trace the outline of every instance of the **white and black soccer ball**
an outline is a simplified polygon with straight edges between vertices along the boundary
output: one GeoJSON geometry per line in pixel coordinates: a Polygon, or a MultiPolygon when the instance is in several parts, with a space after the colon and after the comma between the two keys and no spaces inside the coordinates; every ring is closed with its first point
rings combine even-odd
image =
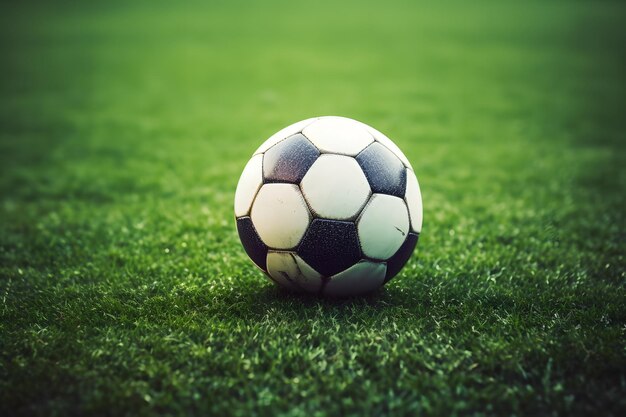
{"type": "Polygon", "coordinates": [[[239,237],[249,257],[275,283],[293,290],[333,296],[349,296],[370,292],[393,278],[407,262],[416,246],[422,225],[422,205],[419,184],[410,163],[398,147],[386,136],[372,127],[348,118],[330,116],[303,120],[280,130],[259,147],[244,169],[237,187],[234,206],[239,237]]]}

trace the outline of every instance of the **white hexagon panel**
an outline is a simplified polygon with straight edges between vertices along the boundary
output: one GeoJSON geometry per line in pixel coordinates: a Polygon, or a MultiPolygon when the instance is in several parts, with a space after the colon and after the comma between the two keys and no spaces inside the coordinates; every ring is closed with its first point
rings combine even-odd
{"type": "Polygon", "coordinates": [[[336,297],[340,297],[363,294],[370,292],[381,286],[384,282],[387,268],[385,263],[377,263],[363,260],[344,271],[331,277],[324,288],[324,294],[336,297]]]}
{"type": "Polygon", "coordinates": [[[367,179],[360,166],[354,158],[340,155],[322,154],[315,162],[308,171],[301,182],[301,189],[308,203],[317,216],[328,219],[343,220],[354,218],[360,211],[369,197],[371,189],[367,179]]]}
{"type": "Polygon", "coordinates": [[[398,251],[404,242],[409,231],[409,216],[407,208],[403,199],[397,197],[384,194],[373,194],[358,220],[357,228],[362,250],[365,255],[370,258],[384,260],[388,259],[398,251]]]}
{"type": "Polygon", "coordinates": [[[318,119],[305,127],[302,132],[321,152],[355,156],[359,153],[375,140],[373,136],[358,122],[352,119],[342,117],[330,116],[326,116],[318,119]]]}
{"type": "Polygon", "coordinates": [[[262,161],[263,157],[262,155],[257,155],[250,159],[243,171],[240,177],[236,190],[234,208],[236,217],[246,216],[249,213],[253,200],[263,183],[262,161]]]}
{"type": "Polygon", "coordinates": [[[299,291],[302,290],[311,293],[318,293],[322,285],[323,279],[321,274],[316,271],[304,261],[296,254],[292,252],[269,251],[267,257],[267,273],[277,282],[285,287],[299,291]]]}
{"type": "Polygon", "coordinates": [[[423,211],[421,193],[418,181],[416,176],[412,170],[407,169],[407,181],[405,199],[409,212],[411,225],[411,229],[413,232],[420,233],[422,228],[423,216],[423,211]]]}
{"type": "Polygon", "coordinates": [[[251,210],[251,220],[260,238],[269,248],[278,249],[292,249],[298,244],[308,227],[310,220],[310,213],[302,195],[297,185],[292,184],[276,183],[276,184],[264,184],[258,193],[251,210]]]}

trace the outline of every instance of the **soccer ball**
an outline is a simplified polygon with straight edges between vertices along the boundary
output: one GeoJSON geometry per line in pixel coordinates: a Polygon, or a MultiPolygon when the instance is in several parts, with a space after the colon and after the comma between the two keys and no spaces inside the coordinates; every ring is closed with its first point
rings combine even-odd
{"type": "Polygon", "coordinates": [[[332,296],[350,296],[371,292],[393,278],[407,262],[416,246],[422,225],[422,205],[419,185],[409,161],[396,145],[381,132],[358,121],[341,117],[329,116],[303,120],[280,130],[259,147],[245,167],[237,185],[234,206],[238,233],[244,248],[251,260],[275,283],[292,290],[332,296]]]}

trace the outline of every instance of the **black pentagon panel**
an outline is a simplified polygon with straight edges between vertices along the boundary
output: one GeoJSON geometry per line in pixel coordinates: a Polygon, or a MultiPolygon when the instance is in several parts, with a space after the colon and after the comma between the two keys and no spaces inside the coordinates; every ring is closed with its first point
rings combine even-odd
{"type": "Polygon", "coordinates": [[[266,182],[274,182],[299,183],[320,154],[319,150],[302,134],[298,133],[289,137],[275,145],[264,154],[263,165],[263,175],[266,182]]]}
{"type": "Polygon", "coordinates": [[[419,234],[413,233],[409,233],[403,244],[393,256],[387,260],[387,270],[385,278],[385,282],[387,282],[400,272],[400,271],[409,260],[418,242],[419,234]]]}
{"type": "Polygon", "coordinates": [[[246,216],[237,219],[237,228],[240,239],[245,250],[248,255],[255,264],[260,267],[263,271],[267,271],[266,263],[268,248],[261,240],[256,231],[252,222],[251,218],[246,216]]]}
{"type": "Polygon", "coordinates": [[[370,145],[358,155],[356,158],[369,182],[373,192],[378,193],[387,194],[403,198],[405,193],[406,185],[406,170],[401,160],[392,153],[389,149],[377,142],[370,145]]]}
{"type": "Polygon", "coordinates": [[[329,277],[338,273],[348,268],[358,262],[361,258],[361,254],[356,227],[352,222],[339,221],[335,220],[315,219],[311,224],[297,250],[297,254],[308,264],[324,276],[329,277]]]}

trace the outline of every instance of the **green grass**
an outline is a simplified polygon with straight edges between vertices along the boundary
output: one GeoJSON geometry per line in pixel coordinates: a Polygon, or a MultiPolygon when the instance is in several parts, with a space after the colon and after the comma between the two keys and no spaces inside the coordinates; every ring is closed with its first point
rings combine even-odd
{"type": "Polygon", "coordinates": [[[188,4],[107,2],[90,7],[76,3],[2,5],[0,15],[0,330],[0,414],[5,415],[316,415],[623,415],[626,410],[626,275],[625,208],[626,6],[616,2],[456,3],[417,5],[413,3],[232,3],[188,4]],[[400,275],[372,297],[338,302],[285,294],[266,281],[245,256],[234,227],[232,204],[236,180],[253,150],[274,131],[302,118],[330,114],[357,118],[387,133],[408,154],[422,185],[425,222],[417,252],[400,275]]]}

